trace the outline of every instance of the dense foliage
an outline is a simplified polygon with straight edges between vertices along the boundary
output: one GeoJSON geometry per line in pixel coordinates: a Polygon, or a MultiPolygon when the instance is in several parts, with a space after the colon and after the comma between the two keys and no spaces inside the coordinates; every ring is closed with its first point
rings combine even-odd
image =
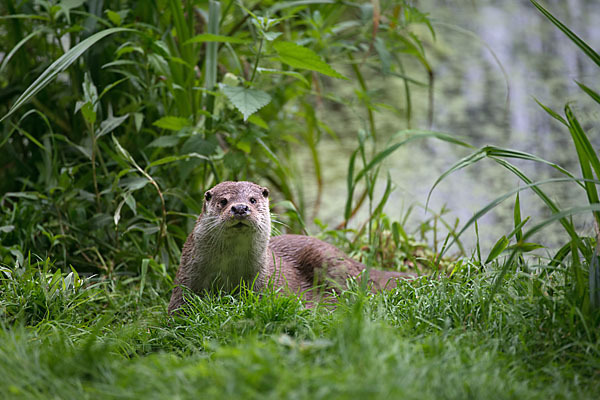
{"type": "Polygon", "coordinates": [[[1,22],[6,39],[0,45],[5,55],[1,68],[2,103],[2,126],[0,190],[3,194],[2,251],[7,264],[31,251],[43,258],[50,255],[59,266],[92,272],[139,271],[144,258],[168,267],[178,263],[179,249],[194,214],[200,213],[202,192],[218,181],[229,179],[255,179],[271,186],[285,202],[275,210],[297,216],[286,222],[297,230],[307,210],[292,155],[299,145],[311,156],[317,182],[321,182],[318,143],[322,135],[376,138],[376,98],[369,92],[364,73],[396,76],[406,84],[406,104],[395,112],[403,117],[410,113],[410,84],[422,84],[402,74],[405,58],[418,60],[428,69],[418,37],[410,31],[413,25],[429,23],[425,15],[407,3],[358,4],[330,2],[256,2],[252,4],[183,1],[134,2],[22,2],[6,1],[1,22]],[[363,113],[365,124],[352,132],[341,132],[325,123],[321,116],[331,108],[363,113]],[[336,95],[338,85],[352,86],[354,93],[347,97],[336,95]],[[364,113],[356,109],[356,100],[364,104],[364,113]]]}
{"type": "MultiPolygon", "coordinates": [[[[541,105],[571,136],[582,173],[569,172],[557,164],[521,151],[492,146],[477,149],[449,134],[412,129],[411,89],[427,87],[431,114],[433,73],[421,36],[436,37],[428,16],[407,0],[354,3],[331,0],[249,2],[184,0],[26,1],[6,0],[0,6],[0,228],[0,393],[13,398],[196,397],[202,393],[213,397],[368,398],[595,398],[599,390],[600,350],[600,268],[597,237],[583,237],[569,217],[581,213],[600,223],[597,188],[600,166],[597,153],[568,103],[563,115],[541,105]],[[355,285],[340,295],[338,307],[306,309],[297,299],[270,292],[193,298],[189,315],[170,318],[164,314],[182,244],[200,207],[203,191],[222,179],[251,179],[272,187],[278,230],[302,231],[322,197],[321,155],[318,145],[323,135],[357,144],[347,164],[347,199],[340,211],[342,222],[334,229],[321,225],[322,235],[369,264],[380,268],[413,269],[434,275],[371,297],[355,285]],[[405,144],[426,138],[440,140],[474,151],[442,174],[434,186],[452,173],[489,158],[519,178],[523,185],[488,204],[461,227],[434,213],[420,225],[420,237],[383,213],[394,185],[390,176],[382,180],[383,162],[405,144]],[[514,229],[501,237],[486,256],[477,247],[469,257],[460,241],[462,233],[477,226],[478,219],[506,199],[514,199],[514,229]],[[563,210],[545,190],[546,181],[536,181],[510,162],[516,159],[553,166],[561,180],[586,193],[589,204],[563,210]],[[550,257],[530,256],[541,245],[531,242],[532,235],[552,223],[560,223],[566,232],[564,246],[550,257]],[[523,217],[518,192],[531,189],[552,213],[549,219],[534,222],[523,217]],[[384,76],[402,90],[399,104],[384,103],[385,97],[371,87],[384,76]],[[306,204],[301,170],[309,169],[318,191],[316,206],[306,204]],[[383,110],[398,120],[399,132],[380,131],[383,110]],[[357,115],[361,123],[350,131],[329,116],[357,115]],[[349,224],[360,208],[366,208],[370,219],[349,224]],[[299,166],[296,157],[301,151],[311,164],[299,166]],[[447,256],[455,243],[460,253],[447,256]]],[[[535,1],[531,3],[600,68],[600,55],[535,1]]],[[[600,103],[600,94],[581,83],[582,94],[600,103]]]]}

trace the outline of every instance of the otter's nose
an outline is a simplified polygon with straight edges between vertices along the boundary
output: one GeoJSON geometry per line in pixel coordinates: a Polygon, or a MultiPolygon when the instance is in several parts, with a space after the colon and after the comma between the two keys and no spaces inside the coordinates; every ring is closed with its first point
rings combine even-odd
{"type": "Polygon", "coordinates": [[[237,218],[248,216],[250,214],[250,210],[248,206],[245,204],[235,204],[231,206],[231,213],[237,218]]]}

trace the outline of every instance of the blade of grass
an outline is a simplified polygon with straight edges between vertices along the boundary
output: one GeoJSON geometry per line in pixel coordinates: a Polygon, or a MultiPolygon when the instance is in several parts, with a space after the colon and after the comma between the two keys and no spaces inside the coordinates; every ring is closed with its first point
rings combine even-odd
{"type": "MultiPolygon", "coordinates": [[[[487,157],[492,159],[499,163],[504,164],[499,157],[513,158],[527,160],[542,163],[550,166],[577,182],[585,190],[585,186],[579,182],[575,176],[559,165],[531,154],[519,151],[492,146],[485,146],[472,154],[461,159],[440,176],[433,185],[428,194],[426,205],[427,206],[433,191],[438,184],[450,174],[475,163],[487,157]]],[[[508,162],[505,166],[519,176],[524,176],[518,169],[508,162]]],[[[531,183],[530,179],[525,183],[531,183]]]]}
{"type": "Polygon", "coordinates": [[[375,155],[371,161],[361,170],[359,172],[354,179],[355,183],[359,181],[366,173],[383,161],[399,148],[406,144],[418,139],[433,138],[437,138],[437,139],[469,148],[474,148],[467,143],[462,141],[451,135],[440,132],[428,131],[407,130],[405,131],[401,131],[394,135],[392,139],[401,134],[409,134],[410,136],[400,142],[390,146],[375,155]]]}
{"type": "MultiPolygon", "coordinates": [[[[574,207],[555,214],[533,227],[523,235],[522,243],[534,234],[540,231],[547,226],[557,221],[561,221],[571,216],[591,212],[600,212],[600,204],[592,204],[586,206],[574,207]]],[[[488,305],[492,301],[493,297],[498,290],[504,277],[513,263],[515,258],[519,253],[519,249],[516,245],[496,277],[487,302],[488,305]]]]}
{"type": "Polygon", "coordinates": [[[575,81],[578,86],[595,101],[600,104],[600,94],[590,88],[582,83],[575,81]]]}
{"type": "MultiPolygon", "coordinates": [[[[592,168],[598,177],[600,177],[600,162],[595,151],[582,128],[568,105],[565,108],[565,112],[569,125],[569,130],[574,141],[581,168],[583,178],[586,179],[585,184],[586,195],[590,204],[599,203],[599,198],[596,186],[593,182],[594,176],[592,168]]],[[[600,227],[600,213],[593,213],[597,223],[600,227]]]]}
{"type": "Polygon", "coordinates": [[[112,34],[120,32],[135,32],[135,30],[126,28],[111,28],[94,34],[73,47],[54,62],[27,88],[15,102],[7,114],[0,119],[0,122],[4,121],[21,107],[40,91],[53,81],[57,75],[65,70],[81,56],[88,49],[102,39],[112,34]]]}
{"type": "MultiPolygon", "coordinates": [[[[205,86],[207,91],[213,91],[216,85],[217,75],[217,65],[218,61],[217,56],[218,42],[208,42],[206,46],[205,86]]],[[[209,3],[209,8],[208,33],[214,35],[219,35],[220,6],[220,2],[211,0],[209,3]]],[[[206,111],[213,115],[215,97],[213,94],[208,94],[206,102],[206,111]]],[[[207,131],[212,130],[213,118],[208,116],[205,121],[205,126],[207,131]]]]}
{"type": "MultiPolygon", "coordinates": [[[[539,186],[549,183],[570,182],[576,178],[552,178],[550,179],[533,182],[529,181],[525,186],[514,189],[499,196],[494,199],[485,206],[476,212],[465,224],[461,230],[457,233],[455,238],[450,243],[448,247],[441,250],[442,256],[450,246],[451,247],[458,238],[472,225],[491,210],[504,201],[515,194],[527,189],[537,190],[544,195],[547,199],[547,195],[539,189],[539,186]]],[[[573,226],[569,223],[567,219],[560,219],[562,224],[565,220],[567,224],[565,228],[572,238],[578,238],[573,226]]],[[[550,201],[554,208],[553,213],[558,215],[562,212],[550,201]]],[[[523,236],[524,241],[525,236],[523,236]]]]}
{"type": "Polygon", "coordinates": [[[600,55],[597,53],[574,33],[557,19],[549,12],[536,1],[534,0],[530,0],[533,5],[548,19],[566,35],[570,39],[595,63],[600,67],[600,55]]]}

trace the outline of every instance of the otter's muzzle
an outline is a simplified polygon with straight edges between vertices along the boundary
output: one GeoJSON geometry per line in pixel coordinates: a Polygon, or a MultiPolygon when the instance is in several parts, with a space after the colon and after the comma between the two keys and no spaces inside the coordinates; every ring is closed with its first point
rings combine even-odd
{"type": "Polygon", "coordinates": [[[250,209],[247,204],[239,203],[241,204],[236,204],[232,205],[230,211],[234,218],[239,219],[243,219],[250,215],[251,213],[250,209]]]}

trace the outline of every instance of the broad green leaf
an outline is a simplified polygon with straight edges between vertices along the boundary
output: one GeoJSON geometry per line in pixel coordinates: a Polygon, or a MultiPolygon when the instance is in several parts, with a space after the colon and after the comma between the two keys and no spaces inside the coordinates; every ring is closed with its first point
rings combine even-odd
{"type": "Polygon", "coordinates": [[[291,42],[280,41],[273,44],[273,46],[279,55],[278,59],[282,62],[294,68],[305,69],[318,72],[325,75],[342,79],[349,79],[336,71],[328,64],[316,53],[310,49],[291,42]]]}
{"type": "Polygon", "coordinates": [[[84,117],[84,118],[89,125],[94,124],[96,120],[96,113],[93,106],[91,102],[87,102],[81,107],[81,111],[84,117]]]}
{"type": "Polygon", "coordinates": [[[229,100],[244,116],[244,121],[248,120],[248,117],[266,105],[271,101],[271,96],[264,91],[242,87],[233,87],[225,85],[221,85],[221,90],[229,100]]]}
{"type": "Polygon", "coordinates": [[[126,115],[116,117],[112,115],[112,109],[109,109],[109,116],[105,120],[101,122],[99,132],[98,130],[97,137],[99,138],[111,132],[122,124],[129,116],[129,114],[124,114],[126,115]]]}
{"type": "Polygon", "coordinates": [[[509,240],[505,237],[507,236],[502,236],[496,243],[490,252],[485,262],[486,264],[489,263],[498,257],[507,247],[509,243],[509,240]]]}
{"type": "Polygon", "coordinates": [[[248,122],[249,122],[260,127],[264,129],[268,129],[269,127],[267,123],[258,115],[257,114],[253,114],[248,118],[248,122]]]}
{"type": "Polygon", "coordinates": [[[246,153],[246,154],[250,154],[251,150],[251,143],[247,141],[243,140],[240,141],[236,143],[236,147],[246,153]]]}
{"type": "Polygon", "coordinates": [[[121,180],[121,182],[128,191],[133,191],[141,189],[149,183],[148,179],[144,177],[133,177],[129,178],[126,178],[121,180]]]}
{"type": "Polygon", "coordinates": [[[238,38],[221,35],[206,33],[200,34],[193,37],[186,41],[184,44],[187,45],[195,43],[212,42],[228,43],[241,44],[248,43],[251,41],[238,38]]]}
{"type": "Polygon", "coordinates": [[[113,25],[120,26],[122,22],[122,19],[120,14],[111,10],[106,10],[105,12],[108,18],[113,24],[113,25]]]}
{"type": "Polygon", "coordinates": [[[154,122],[153,125],[163,129],[171,130],[176,131],[180,130],[183,128],[191,125],[188,119],[182,117],[170,116],[165,116],[154,122]]]}
{"type": "Polygon", "coordinates": [[[64,14],[67,22],[67,24],[71,25],[70,14],[71,10],[78,8],[84,4],[86,0],[63,0],[57,5],[59,9],[55,16],[57,20],[61,14],[64,14]]]}
{"type": "Polygon", "coordinates": [[[179,141],[180,139],[178,136],[174,135],[165,135],[159,137],[153,141],[149,144],[148,143],[148,147],[160,147],[158,148],[172,147],[176,145],[179,141]]]}
{"type": "Polygon", "coordinates": [[[96,33],[76,45],[59,58],[46,69],[20,96],[13,105],[7,114],[0,119],[0,123],[10,116],[26,103],[41,90],[51,83],[56,76],[65,70],[83,54],[87,50],[101,39],[112,34],[120,32],[135,32],[131,29],[119,28],[111,28],[96,33]]]}

